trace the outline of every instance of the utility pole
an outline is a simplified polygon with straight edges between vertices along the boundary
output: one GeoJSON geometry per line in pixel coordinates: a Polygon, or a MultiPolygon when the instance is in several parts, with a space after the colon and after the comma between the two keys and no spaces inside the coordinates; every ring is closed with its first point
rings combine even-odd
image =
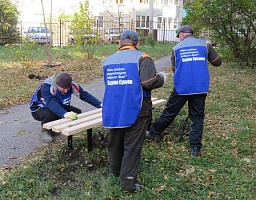
{"type": "Polygon", "coordinates": [[[149,0],[149,33],[153,33],[153,17],[154,13],[153,8],[153,0],[149,0]]]}

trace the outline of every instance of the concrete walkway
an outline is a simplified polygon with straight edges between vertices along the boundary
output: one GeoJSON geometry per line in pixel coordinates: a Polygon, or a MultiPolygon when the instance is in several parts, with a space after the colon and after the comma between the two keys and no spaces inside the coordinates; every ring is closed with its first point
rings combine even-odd
{"type": "MultiPolygon", "coordinates": [[[[39,133],[41,129],[40,122],[33,119],[31,115],[29,107],[29,103],[26,104],[22,105],[13,106],[7,109],[0,110],[0,132],[1,136],[0,145],[0,168],[9,166],[15,164],[19,164],[21,160],[30,154],[34,152],[46,144],[39,140],[39,133]]],[[[87,84],[80,84],[84,89],[92,94],[100,100],[102,100],[104,91],[103,78],[99,78],[87,84]]],[[[171,65],[170,56],[166,56],[154,62],[158,71],[161,71],[170,66],[171,65]]],[[[72,97],[72,104],[82,109],[83,112],[88,111],[94,109],[94,107],[82,101],[75,97],[72,97]]],[[[62,140],[67,138],[63,136],[58,136],[55,140],[62,139],[62,140]]]]}

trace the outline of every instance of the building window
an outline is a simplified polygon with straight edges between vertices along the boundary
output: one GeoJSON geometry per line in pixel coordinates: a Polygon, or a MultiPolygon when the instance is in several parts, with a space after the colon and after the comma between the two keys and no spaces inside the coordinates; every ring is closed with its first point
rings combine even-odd
{"type": "Polygon", "coordinates": [[[136,27],[140,27],[140,16],[138,14],[136,17],[136,27]]]}
{"type": "Polygon", "coordinates": [[[161,28],[162,21],[162,17],[158,17],[157,20],[157,28],[161,28]]]}
{"type": "Polygon", "coordinates": [[[149,28],[149,16],[147,16],[146,21],[146,28],[149,28]]]}
{"type": "Polygon", "coordinates": [[[174,5],[179,5],[178,2],[178,0],[174,0],[174,5]]]}
{"type": "Polygon", "coordinates": [[[97,27],[103,27],[103,16],[94,16],[94,26],[97,27]]]}
{"type": "Polygon", "coordinates": [[[161,17],[163,16],[157,18],[157,28],[160,29],[166,29],[167,27],[166,28],[167,18],[165,17],[161,17]]]}
{"type": "Polygon", "coordinates": [[[178,17],[179,16],[180,8],[179,6],[176,6],[176,15],[174,16],[178,17]]]}
{"type": "Polygon", "coordinates": [[[174,18],[174,27],[173,27],[175,30],[178,29],[178,18],[174,18]]]}
{"type": "Polygon", "coordinates": [[[145,27],[145,21],[146,23],[145,16],[142,16],[141,21],[141,27],[145,27]]]}
{"type": "Polygon", "coordinates": [[[116,4],[123,4],[123,0],[116,0],[116,4]]]}
{"type": "Polygon", "coordinates": [[[122,25],[125,21],[125,18],[123,17],[114,17],[114,22],[119,22],[119,20],[122,25]]]}
{"type": "Polygon", "coordinates": [[[141,16],[137,15],[136,18],[136,28],[149,28],[149,16],[141,16]]]}
{"type": "Polygon", "coordinates": [[[168,30],[172,29],[172,17],[168,17],[168,20],[167,29],[170,29],[168,30]]]}
{"type": "Polygon", "coordinates": [[[140,3],[146,4],[147,2],[148,4],[148,0],[140,0],[140,3]]]}

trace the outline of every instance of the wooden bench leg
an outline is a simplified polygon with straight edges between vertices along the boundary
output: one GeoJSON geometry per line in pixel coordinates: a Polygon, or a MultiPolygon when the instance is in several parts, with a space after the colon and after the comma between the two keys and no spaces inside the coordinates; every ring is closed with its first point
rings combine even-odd
{"type": "Polygon", "coordinates": [[[72,135],[68,136],[67,135],[68,143],[68,147],[71,149],[73,149],[72,140],[73,139],[72,135]]]}
{"type": "Polygon", "coordinates": [[[92,147],[93,149],[92,144],[92,129],[88,129],[87,132],[87,138],[88,148],[88,152],[92,151],[92,147]]]}

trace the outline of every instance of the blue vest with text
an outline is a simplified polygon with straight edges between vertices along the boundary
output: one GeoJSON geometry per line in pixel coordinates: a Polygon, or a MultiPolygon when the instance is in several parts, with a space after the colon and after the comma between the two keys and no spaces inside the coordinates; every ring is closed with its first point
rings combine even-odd
{"type": "Polygon", "coordinates": [[[136,121],[139,116],[142,104],[143,96],[143,92],[140,81],[139,70],[139,65],[138,63],[140,58],[144,53],[135,49],[133,50],[125,50],[119,51],[105,59],[102,62],[104,76],[105,90],[103,101],[102,114],[103,126],[106,128],[122,128],[132,126],[136,121]]]}
{"type": "Polygon", "coordinates": [[[209,72],[207,62],[208,56],[207,45],[205,41],[193,37],[189,37],[174,46],[174,52],[176,63],[176,68],[174,74],[174,86],[176,90],[179,95],[183,95],[200,94],[207,93],[209,89],[209,72]]]}

